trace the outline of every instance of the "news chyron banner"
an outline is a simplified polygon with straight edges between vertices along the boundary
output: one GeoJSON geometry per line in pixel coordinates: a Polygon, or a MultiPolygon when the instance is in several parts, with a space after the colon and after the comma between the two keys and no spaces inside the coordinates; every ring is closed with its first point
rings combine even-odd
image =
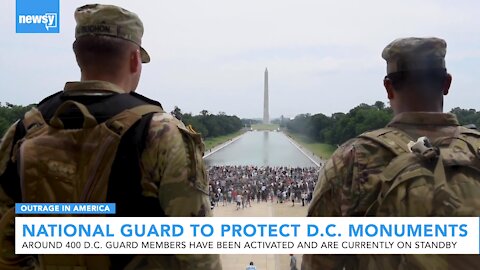
{"type": "Polygon", "coordinates": [[[17,204],[15,223],[15,249],[17,254],[480,254],[480,217],[417,217],[407,218],[359,217],[343,218],[281,217],[211,217],[207,218],[159,217],[117,217],[107,216],[115,213],[115,204],[17,204]],[[89,216],[72,216],[77,214],[89,216]]]}

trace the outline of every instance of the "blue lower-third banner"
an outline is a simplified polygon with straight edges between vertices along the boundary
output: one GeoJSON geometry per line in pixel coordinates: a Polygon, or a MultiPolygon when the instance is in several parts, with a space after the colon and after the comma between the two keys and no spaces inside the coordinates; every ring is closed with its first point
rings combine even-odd
{"type": "Polygon", "coordinates": [[[412,218],[323,218],[301,217],[226,217],[204,218],[88,217],[15,217],[16,254],[250,254],[254,253],[265,254],[480,254],[479,217],[429,218],[416,217],[412,218]]]}

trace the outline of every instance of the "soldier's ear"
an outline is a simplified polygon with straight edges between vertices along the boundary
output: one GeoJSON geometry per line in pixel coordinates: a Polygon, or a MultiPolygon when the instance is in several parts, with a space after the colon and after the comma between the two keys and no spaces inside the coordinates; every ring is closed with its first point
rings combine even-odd
{"type": "Polygon", "coordinates": [[[141,69],[141,63],[142,65],[141,57],[141,53],[139,49],[137,49],[130,52],[130,72],[133,73],[138,73],[141,69]]]}
{"type": "Polygon", "coordinates": [[[386,76],[385,77],[383,83],[386,90],[388,99],[390,100],[394,98],[394,88],[391,80],[386,76]]]}
{"type": "Polygon", "coordinates": [[[443,95],[447,95],[449,93],[449,89],[451,85],[452,79],[452,78],[451,74],[447,73],[447,74],[442,87],[443,95]]]}

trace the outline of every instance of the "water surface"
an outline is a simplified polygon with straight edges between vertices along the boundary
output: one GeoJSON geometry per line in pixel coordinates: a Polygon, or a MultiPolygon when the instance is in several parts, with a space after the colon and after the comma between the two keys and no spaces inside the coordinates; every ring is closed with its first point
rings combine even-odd
{"type": "Polygon", "coordinates": [[[291,143],[283,132],[261,131],[249,131],[239,139],[222,149],[205,158],[206,166],[243,165],[268,166],[312,167],[310,166],[317,166],[312,162],[291,143]]]}

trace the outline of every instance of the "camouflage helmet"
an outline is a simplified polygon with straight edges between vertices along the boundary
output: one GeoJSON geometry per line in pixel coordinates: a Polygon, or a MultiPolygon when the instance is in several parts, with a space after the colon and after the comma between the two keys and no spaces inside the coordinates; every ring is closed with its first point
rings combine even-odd
{"type": "Polygon", "coordinates": [[[90,35],[102,35],[115,37],[130,41],[140,46],[142,63],[146,63],[150,62],[150,56],[141,45],[141,41],[144,31],[143,24],[138,15],[120,7],[112,5],[93,4],[89,4],[76,9],[74,16],[77,24],[75,32],[75,38],[90,35]]]}
{"type": "Polygon", "coordinates": [[[404,71],[426,70],[430,69],[445,68],[446,42],[442,39],[433,37],[427,38],[410,37],[408,38],[404,38],[396,39],[386,46],[382,53],[382,57],[387,61],[387,74],[404,71]]]}

